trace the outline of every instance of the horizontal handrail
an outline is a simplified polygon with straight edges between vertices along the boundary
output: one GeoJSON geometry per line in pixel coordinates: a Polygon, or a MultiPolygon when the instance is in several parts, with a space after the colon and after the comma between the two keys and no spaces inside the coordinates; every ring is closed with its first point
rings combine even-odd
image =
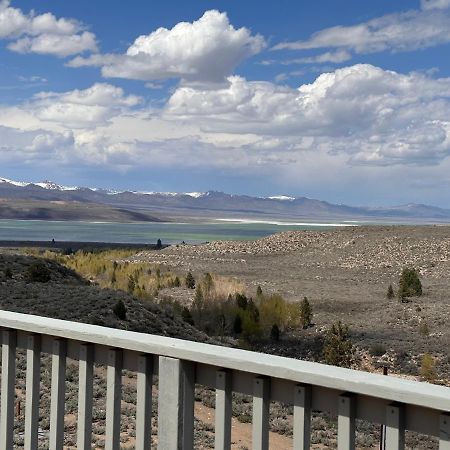
{"type": "Polygon", "coordinates": [[[138,352],[170,357],[198,363],[301,383],[309,384],[428,408],[450,413],[450,388],[431,384],[332,366],[243,350],[161,336],[121,330],[94,325],[6,311],[0,311],[0,327],[68,339],[138,352]]]}

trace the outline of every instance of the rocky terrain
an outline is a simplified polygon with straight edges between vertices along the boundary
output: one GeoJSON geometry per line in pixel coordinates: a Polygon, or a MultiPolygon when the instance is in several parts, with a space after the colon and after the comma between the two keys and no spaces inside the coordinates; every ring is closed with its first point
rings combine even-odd
{"type": "MultiPolygon", "coordinates": [[[[191,269],[197,278],[207,271],[233,278],[244,284],[248,294],[253,296],[259,284],[265,292],[279,292],[292,301],[308,296],[314,308],[313,328],[285,334],[278,343],[266,341],[254,344],[254,350],[298,358],[315,359],[321,348],[323,334],[332,322],[340,319],[349,324],[359,366],[366,370],[379,370],[381,365],[387,365],[390,371],[417,377],[421,354],[428,352],[438,359],[439,382],[448,382],[449,364],[449,283],[450,227],[360,227],[327,232],[307,232],[283,233],[252,242],[218,242],[199,246],[183,245],[168,247],[157,252],[145,250],[129,258],[129,262],[146,261],[184,273],[191,269]],[[406,264],[420,269],[425,294],[406,303],[386,298],[386,290],[389,283],[396,285],[400,271],[406,264]],[[370,353],[373,346],[384,349],[378,356],[370,353]],[[426,334],[421,330],[424,323],[428,325],[426,334]]],[[[148,301],[141,301],[123,292],[105,289],[88,282],[72,271],[54,262],[21,254],[17,251],[4,249],[0,255],[0,308],[188,339],[213,342],[206,335],[183,322],[170,309],[148,301]],[[32,282],[28,270],[36,263],[44,264],[51,276],[46,282],[32,282]],[[127,307],[127,319],[121,321],[112,310],[120,298],[127,307]]],[[[214,392],[206,389],[196,389],[196,448],[211,448],[213,442],[214,392]]],[[[135,374],[125,372],[122,415],[123,448],[133,448],[135,402],[135,374]]],[[[249,448],[251,400],[235,393],[232,413],[239,421],[234,421],[234,449],[249,448]]],[[[270,428],[279,448],[291,448],[292,408],[274,403],[271,408],[270,428]]],[[[66,448],[74,448],[76,423],[77,366],[70,362],[67,373],[66,448]]],[[[94,408],[94,448],[103,448],[105,380],[103,367],[96,368],[96,398],[94,408]]],[[[336,429],[334,419],[315,414],[313,420],[313,448],[336,448],[336,429]]],[[[41,426],[44,434],[41,447],[46,449],[50,380],[49,360],[45,359],[42,370],[41,426]]],[[[361,423],[358,427],[358,448],[374,448],[377,443],[377,428],[361,423]]],[[[408,434],[408,448],[436,448],[435,441],[408,434]]],[[[18,401],[23,397],[25,360],[20,355],[17,385],[18,401]]],[[[23,411],[16,419],[17,449],[22,445],[23,411]]],[[[173,293],[178,296],[183,288],[173,288],[173,293]]],[[[171,289],[161,290],[161,296],[170,294],[171,289]]],[[[156,416],[151,430],[156,433],[156,416]]]]}
{"type": "Polygon", "coordinates": [[[371,227],[354,227],[324,232],[303,231],[280,233],[257,241],[217,242],[201,245],[181,245],[169,247],[159,252],[142,252],[130,259],[158,263],[183,270],[191,270],[199,276],[206,271],[237,278],[245,283],[248,295],[254,295],[259,284],[265,292],[278,292],[293,302],[308,296],[313,307],[315,331],[320,332],[339,319],[349,324],[354,342],[368,351],[372,346],[381,346],[386,349],[384,360],[396,371],[417,374],[417,363],[423,353],[429,352],[438,357],[442,373],[449,373],[450,317],[450,226],[376,226],[371,227]],[[392,283],[395,290],[402,268],[409,266],[418,269],[424,288],[424,295],[406,302],[386,298],[387,287],[392,283]]]}

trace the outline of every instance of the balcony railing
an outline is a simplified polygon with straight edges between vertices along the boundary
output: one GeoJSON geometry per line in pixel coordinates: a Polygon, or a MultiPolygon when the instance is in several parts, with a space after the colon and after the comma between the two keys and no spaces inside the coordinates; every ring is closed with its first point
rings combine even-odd
{"type": "Polygon", "coordinates": [[[120,449],[120,422],[122,369],[137,371],[136,450],[150,449],[153,375],[158,375],[158,449],[165,450],[194,448],[194,387],[199,384],[216,390],[215,431],[215,449],[229,449],[231,444],[231,411],[232,391],[253,396],[252,444],[254,449],[269,449],[269,405],[272,400],[294,405],[293,430],[293,449],[310,449],[311,410],[331,413],[338,416],[338,449],[355,449],[355,419],[386,425],[386,449],[391,450],[404,449],[405,429],[437,437],[440,450],[450,450],[450,388],[264,354],[188,341],[30,315],[0,311],[0,324],[2,331],[0,449],[12,449],[14,440],[16,348],[26,349],[25,449],[38,449],[40,362],[42,353],[52,354],[52,365],[49,449],[63,449],[64,435],[65,370],[67,358],[79,361],[79,380],[77,434],[77,450],[91,449],[94,363],[107,366],[106,422],[105,439],[106,450],[120,449]]]}

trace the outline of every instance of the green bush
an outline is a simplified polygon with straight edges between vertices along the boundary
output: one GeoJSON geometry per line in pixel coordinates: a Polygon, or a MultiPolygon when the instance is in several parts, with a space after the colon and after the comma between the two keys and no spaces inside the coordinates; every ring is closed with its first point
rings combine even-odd
{"type": "Polygon", "coordinates": [[[402,300],[409,297],[420,296],[422,295],[422,285],[417,271],[413,268],[404,268],[400,277],[399,284],[398,297],[402,300]]]}
{"type": "Polygon", "coordinates": [[[50,281],[51,277],[51,272],[44,263],[40,262],[36,262],[29,266],[26,272],[26,276],[29,282],[38,282],[45,283],[50,281]]]}
{"type": "Polygon", "coordinates": [[[430,332],[427,322],[424,320],[422,320],[419,325],[419,333],[423,336],[429,336],[430,332]]]}
{"type": "Polygon", "coordinates": [[[433,382],[435,381],[437,377],[436,370],[436,361],[430,354],[426,353],[422,356],[421,367],[420,373],[423,379],[429,382],[433,382]]]}
{"type": "Polygon", "coordinates": [[[372,345],[369,350],[370,355],[374,357],[378,357],[382,356],[386,353],[386,349],[384,345],[378,343],[373,345],[372,345]]]}
{"type": "Polygon", "coordinates": [[[353,360],[353,347],[351,342],[349,339],[349,331],[348,326],[344,325],[340,321],[330,327],[323,351],[323,356],[326,364],[344,367],[350,367],[353,360]]]}

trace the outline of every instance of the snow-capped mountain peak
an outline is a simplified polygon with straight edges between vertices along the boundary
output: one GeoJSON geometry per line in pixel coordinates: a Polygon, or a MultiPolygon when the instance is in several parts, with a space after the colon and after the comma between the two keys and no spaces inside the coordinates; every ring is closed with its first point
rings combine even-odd
{"type": "Polygon", "coordinates": [[[38,186],[44,189],[51,190],[58,190],[63,191],[72,190],[76,190],[79,188],[77,187],[71,187],[59,185],[53,182],[49,181],[42,181],[44,182],[30,183],[27,185],[33,185],[38,186]]]}
{"type": "Polygon", "coordinates": [[[0,183],[3,184],[10,184],[15,186],[22,187],[27,186],[29,183],[17,181],[10,180],[2,177],[0,177],[0,183]]]}
{"type": "Polygon", "coordinates": [[[283,195],[279,195],[277,196],[273,196],[267,197],[268,199],[273,200],[289,201],[293,201],[297,198],[283,195]]]}
{"type": "Polygon", "coordinates": [[[47,190],[53,190],[66,191],[71,190],[69,191],[80,189],[77,187],[70,187],[57,184],[51,181],[46,180],[41,182],[28,182],[16,181],[1,177],[0,178],[0,183],[5,184],[10,184],[19,187],[33,186],[37,186],[47,190]]]}

